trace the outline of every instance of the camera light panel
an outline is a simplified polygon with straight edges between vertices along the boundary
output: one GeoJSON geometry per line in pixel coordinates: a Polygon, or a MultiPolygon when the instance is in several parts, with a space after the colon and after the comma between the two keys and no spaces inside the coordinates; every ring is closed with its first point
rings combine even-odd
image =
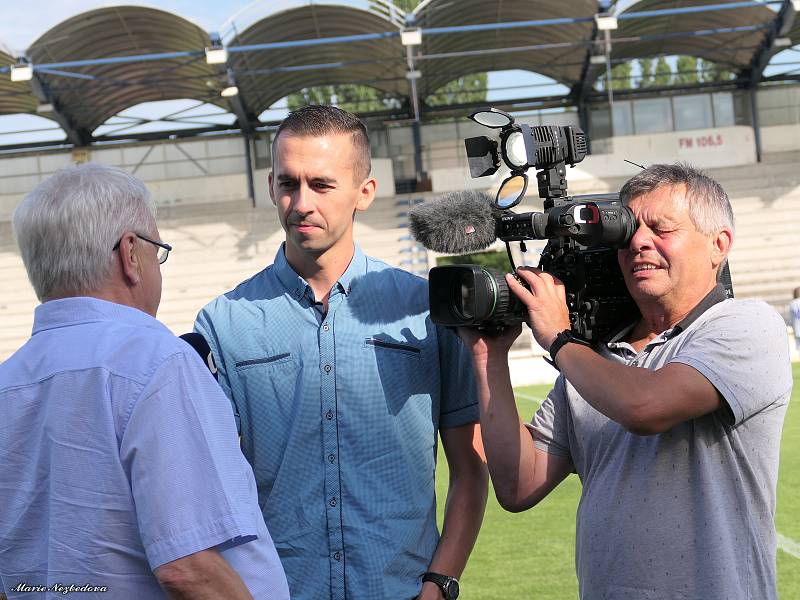
{"type": "Polygon", "coordinates": [[[509,135],[505,142],[505,150],[506,156],[511,165],[518,168],[524,168],[528,163],[528,159],[522,132],[516,131],[509,135]]]}

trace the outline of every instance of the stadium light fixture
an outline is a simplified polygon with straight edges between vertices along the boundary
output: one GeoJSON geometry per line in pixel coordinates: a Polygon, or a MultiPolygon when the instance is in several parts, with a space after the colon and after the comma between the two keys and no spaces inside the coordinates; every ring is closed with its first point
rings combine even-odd
{"type": "Polygon", "coordinates": [[[33,77],[33,66],[31,63],[21,60],[15,65],[10,67],[10,78],[12,82],[19,82],[30,81],[33,77]]]}
{"type": "Polygon", "coordinates": [[[597,27],[599,31],[610,31],[618,29],[618,22],[617,17],[607,13],[599,13],[595,15],[595,20],[597,27]]]}
{"type": "Polygon", "coordinates": [[[791,38],[787,37],[776,37],[773,42],[773,48],[785,48],[789,47],[793,45],[791,38]]]}
{"type": "Polygon", "coordinates": [[[221,64],[226,64],[228,57],[228,53],[226,48],[222,47],[215,47],[206,47],[205,50],[206,61],[208,65],[221,64]]]}
{"type": "Polygon", "coordinates": [[[404,46],[414,46],[421,45],[422,41],[422,32],[421,28],[413,28],[409,29],[403,29],[401,32],[401,44],[404,46]]]}
{"type": "Polygon", "coordinates": [[[599,55],[594,55],[590,56],[590,64],[597,65],[605,65],[606,63],[606,56],[601,54],[597,54],[599,55]]]}
{"type": "Polygon", "coordinates": [[[795,12],[800,12],[800,0],[792,0],[792,6],[795,12]]]}
{"type": "Polygon", "coordinates": [[[233,69],[228,68],[226,74],[226,80],[225,87],[221,90],[220,95],[225,98],[229,98],[237,96],[239,94],[239,90],[233,69]]]}
{"type": "Polygon", "coordinates": [[[37,104],[36,112],[40,114],[47,113],[51,113],[54,111],[54,107],[52,103],[43,103],[38,105],[37,104]]]}

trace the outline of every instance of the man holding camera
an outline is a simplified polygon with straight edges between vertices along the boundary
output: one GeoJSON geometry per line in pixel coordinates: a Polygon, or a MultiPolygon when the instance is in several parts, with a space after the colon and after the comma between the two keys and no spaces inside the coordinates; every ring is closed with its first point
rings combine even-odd
{"type": "Polygon", "coordinates": [[[294,112],[281,124],[273,141],[273,169],[269,176],[269,190],[287,237],[272,265],[203,308],[195,326],[208,340],[218,365],[219,381],[238,413],[243,452],[255,470],[261,506],[285,568],[293,600],[457,598],[458,581],[478,533],[485,505],[488,479],[480,442],[477,402],[469,355],[455,334],[430,322],[426,281],[364,255],[353,239],[354,215],[370,207],[377,183],[370,175],[369,139],[364,124],[353,115],[334,107],[310,106],[294,112]],[[450,466],[450,482],[441,537],[437,531],[434,480],[438,431],[450,466]]]}
{"type": "Polygon", "coordinates": [[[727,197],[719,184],[687,165],[652,165],[627,182],[620,195],[637,217],[638,227],[628,247],[617,254],[627,287],[642,314],[594,348],[571,336],[564,286],[551,275],[529,267],[517,270],[529,290],[507,275],[509,286],[527,307],[527,321],[537,342],[549,352],[561,374],[531,423],[522,425],[515,406],[507,362],[508,349],[521,330],[517,326],[494,338],[466,328],[460,333],[472,352],[478,380],[482,430],[488,463],[498,500],[508,510],[521,511],[536,505],[571,472],[577,472],[584,486],[577,516],[576,565],[582,598],[776,598],[776,535],[774,524],[780,435],[792,384],[785,327],[779,315],[762,301],[728,299],[717,277],[733,242],[733,214],[727,197]]]}

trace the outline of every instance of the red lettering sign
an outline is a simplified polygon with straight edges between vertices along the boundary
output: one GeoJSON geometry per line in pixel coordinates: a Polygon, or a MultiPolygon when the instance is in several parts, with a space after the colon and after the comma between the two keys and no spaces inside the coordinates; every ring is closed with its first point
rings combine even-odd
{"type": "Polygon", "coordinates": [[[698,136],[694,138],[689,138],[683,137],[679,138],[679,148],[685,149],[698,148],[712,148],[724,145],[724,137],[720,134],[713,134],[711,135],[698,136]]]}

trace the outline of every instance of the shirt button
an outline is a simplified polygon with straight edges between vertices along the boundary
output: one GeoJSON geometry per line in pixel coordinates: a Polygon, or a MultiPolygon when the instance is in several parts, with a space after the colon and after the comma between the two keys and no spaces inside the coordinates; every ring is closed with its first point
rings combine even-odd
{"type": "Polygon", "coordinates": [[[335,455],[333,454],[329,454],[328,457],[328,459],[330,463],[334,463],[335,461],[335,455]]]}
{"type": "Polygon", "coordinates": [[[328,364],[324,366],[324,370],[326,373],[330,373],[332,369],[331,365],[328,364]]]}
{"type": "Polygon", "coordinates": [[[333,418],[333,414],[331,410],[328,410],[325,415],[328,420],[332,420],[333,418]]]}
{"type": "Polygon", "coordinates": [[[323,328],[323,330],[327,332],[330,328],[328,324],[324,324],[322,328],[323,328]]]}
{"type": "Polygon", "coordinates": [[[335,497],[330,499],[329,504],[331,507],[335,507],[337,503],[337,501],[335,497]]]}
{"type": "Polygon", "coordinates": [[[337,552],[334,553],[333,557],[336,561],[340,561],[341,559],[341,553],[337,551],[337,552]]]}

